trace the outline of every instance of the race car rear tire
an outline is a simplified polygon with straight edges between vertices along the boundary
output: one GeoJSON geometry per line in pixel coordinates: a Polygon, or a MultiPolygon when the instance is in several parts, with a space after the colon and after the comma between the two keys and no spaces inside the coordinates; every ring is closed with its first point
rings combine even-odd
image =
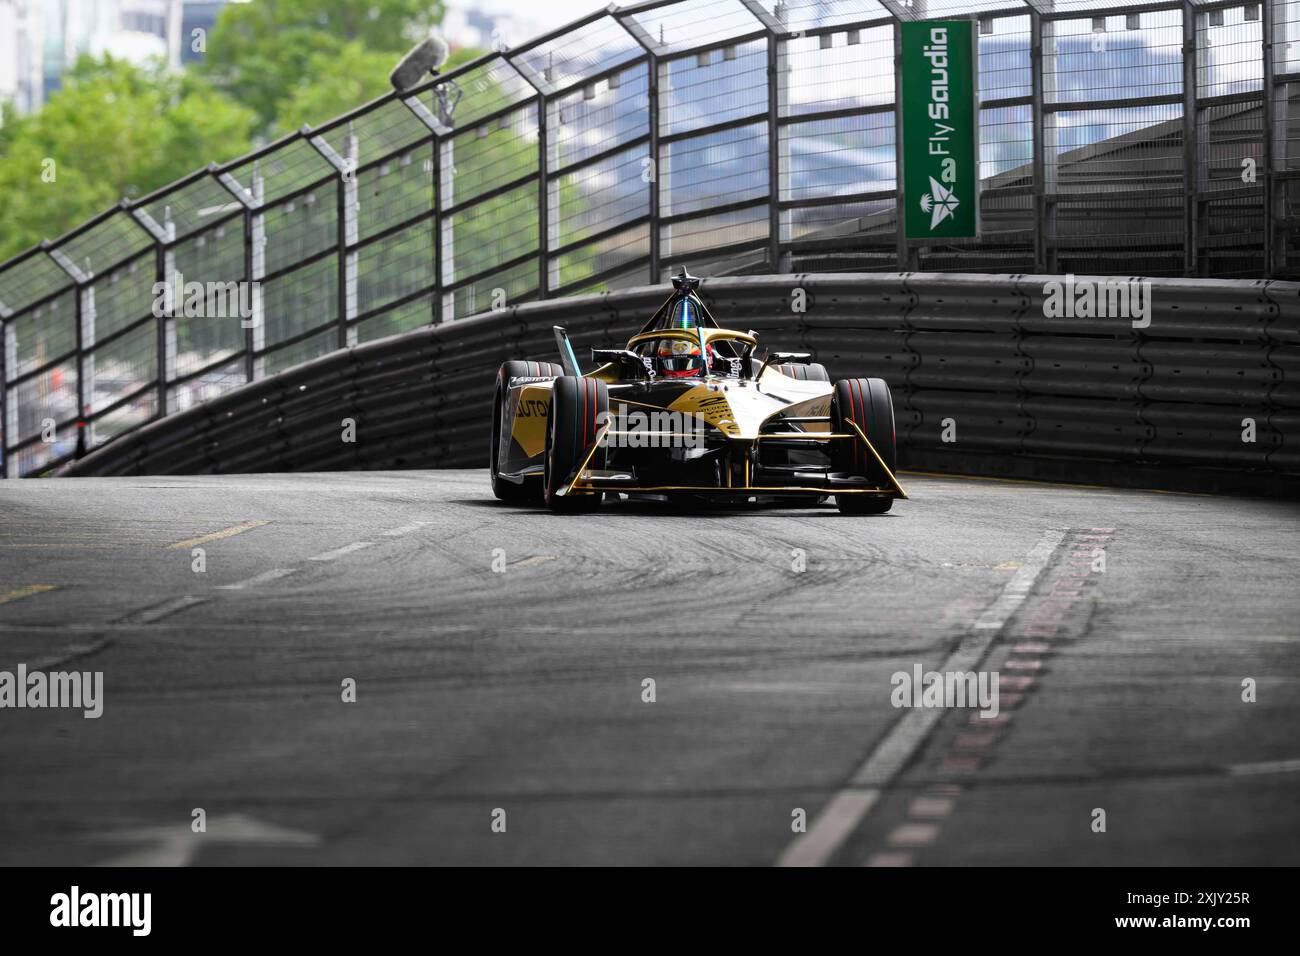
{"type": "Polygon", "coordinates": [[[563,374],[562,366],[555,363],[545,362],[511,360],[502,364],[497,375],[492,408],[491,442],[489,460],[491,486],[494,494],[500,500],[514,504],[535,503],[541,500],[543,488],[537,478],[528,478],[520,485],[499,477],[500,440],[503,427],[504,398],[510,379],[519,377],[556,378],[563,374]]]}
{"type": "Polygon", "coordinates": [[[774,366],[782,373],[798,380],[830,382],[831,380],[827,371],[823,365],[816,363],[801,364],[795,363],[789,363],[774,366]]]}
{"type": "Polygon", "coordinates": [[[606,448],[595,446],[600,427],[598,423],[609,412],[608,386],[601,380],[583,377],[563,376],[555,380],[550,399],[546,437],[544,488],[546,506],[557,512],[573,512],[591,510],[600,505],[604,493],[572,492],[560,497],[557,493],[571,472],[587,461],[590,467],[600,469],[606,465],[606,448]]]}
{"type": "MultiPolygon", "coordinates": [[[[888,385],[882,378],[840,380],[835,383],[832,400],[832,424],[836,432],[853,432],[846,422],[852,420],[872,444],[880,458],[892,473],[896,467],[896,432],[892,398],[888,385]]],[[[878,472],[874,458],[861,441],[838,443],[836,470],[855,475],[870,475],[878,472]]],[[[840,511],[847,514],[881,514],[891,510],[893,499],[860,494],[836,494],[836,503],[840,511]]]]}

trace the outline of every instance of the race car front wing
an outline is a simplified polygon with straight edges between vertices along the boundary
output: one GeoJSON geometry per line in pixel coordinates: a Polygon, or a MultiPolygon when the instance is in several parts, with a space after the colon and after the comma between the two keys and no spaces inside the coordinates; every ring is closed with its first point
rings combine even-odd
{"type": "MultiPolygon", "coordinates": [[[[847,494],[906,499],[908,495],[872,444],[855,422],[847,420],[851,433],[797,431],[764,433],[751,438],[726,438],[724,445],[728,461],[723,471],[724,481],[714,484],[642,483],[634,471],[590,467],[596,450],[610,441],[632,436],[645,439],[647,432],[612,431],[612,422],[605,424],[582,464],[569,475],[557,494],[562,495],[610,491],[646,494],[684,493],[710,496],[847,494]],[[802,466],[775,466],[759,464],[759,443],[777,443],[790,447],[827,444],[842,441],[859,442],[868,449],[875,466],[871,475],[850,475],[802,466]]],[[[654,432],[658,440],[687,439],[693,436],[667,432],[654,432]]]]}

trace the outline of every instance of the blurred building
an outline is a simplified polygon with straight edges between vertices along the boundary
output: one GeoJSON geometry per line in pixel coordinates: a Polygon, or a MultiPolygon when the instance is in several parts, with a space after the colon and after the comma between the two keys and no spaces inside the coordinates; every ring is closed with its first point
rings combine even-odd
{"type": "Polygon", "coordinates": [[[39,0],[0,0],[0,99],[14,104],[20,112],[25,113],[38,109],[43,100],[43,14],[39,0]]]}
{"type": "Polygon", "coordinates": [[[195,47],[196,36],[206,37],[226,0],[0,0],[0,97],[13,102],[21,113],[36,111],[62,84],[63,73],[83,54],[98,55],[109,54],[138,64],[160,57],[175,69],[203,57],[195,47]]]}

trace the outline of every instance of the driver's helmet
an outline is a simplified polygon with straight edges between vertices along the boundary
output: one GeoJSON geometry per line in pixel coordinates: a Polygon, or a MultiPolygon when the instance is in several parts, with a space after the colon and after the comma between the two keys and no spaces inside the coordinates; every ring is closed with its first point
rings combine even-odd
{"type": "Polygon", "coordinates": [[[664,338],[659,341],[657,351],[661,374],[668,377],[685,377],[697,374],[703,369],[700,345],[696,342],[680,338],[664,338]]]}

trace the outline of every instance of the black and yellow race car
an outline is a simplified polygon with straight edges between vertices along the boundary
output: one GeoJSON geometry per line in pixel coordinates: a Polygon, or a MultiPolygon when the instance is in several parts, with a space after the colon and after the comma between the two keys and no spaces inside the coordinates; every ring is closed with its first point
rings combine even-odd
{"type": "Polygon", "coordinates": [[[833,494],[840,511],[851,514],[887,513],[895,499],[907,497],[895,476],[896,440],[892,394],[882,378],[856,378],[831,382],[825,370],[805,354],[759,350],[756,333],[721,329],[699,296],[699,279],[683,271],[673,278],[673,293],[623,349],[591,349],[595,368],[583,374],[564,329],[554,329],[562,362],[508,361],[499,369],[493,403],[490,474],[494,495],[510,503],[543,503],[557,512],[597,508],[606,494],[706,500],[718,503],[820,501],[833,494]]]}

